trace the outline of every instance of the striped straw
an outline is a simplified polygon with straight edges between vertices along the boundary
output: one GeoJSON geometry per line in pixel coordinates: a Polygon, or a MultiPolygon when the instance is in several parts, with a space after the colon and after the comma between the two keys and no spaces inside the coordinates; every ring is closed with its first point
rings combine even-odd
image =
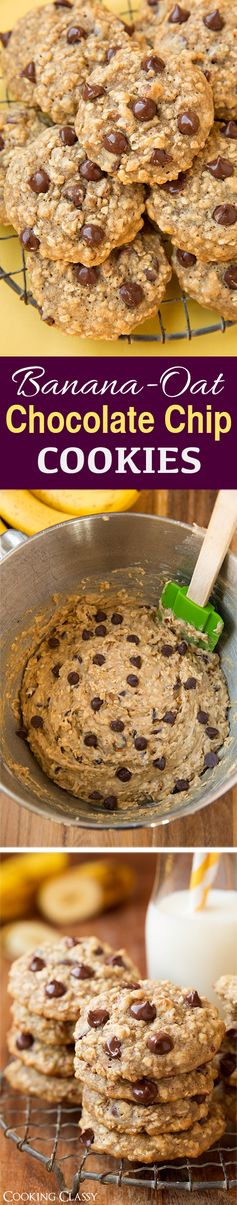
{"type": "Polygon", "coordinates": [[[190,880],[190,904],[191,910],[196,911],[204,909],[206,904],[210,888],[215,880],[220,859],[220,852],[211,852],[207,853],[206,850],[200,850],[195,852],[193,858],[191,875],[190,880]]]}

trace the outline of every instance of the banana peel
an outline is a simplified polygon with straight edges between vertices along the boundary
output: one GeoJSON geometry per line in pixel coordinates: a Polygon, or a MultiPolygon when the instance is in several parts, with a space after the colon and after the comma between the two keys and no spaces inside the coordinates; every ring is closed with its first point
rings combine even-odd
{"type": "Polygon", "coordinates": [[[47,877],[57,875],[68,866],[68,855],[63,852],[57,853],[46,853],[18,854],[7,859],[0,864],[0,913],[1,923],[25,916],[30,912],[40,883],[47,877]]]}
{"type": "Polygon", "coordinates": [[[47,491],[39,490],[29,491],[33,496],[49,507],[54,508],[60,512],[67,512],[71,516],[79,516],[104,512],[113,512],[129,510],[135,505],[139,493],[135,490],[57,490],[51,489],[47,491]]]}
{"type": "Polygon", "coordinates": [[[135,875],[131,867],[115,859],[111,861],[101,859],[70,867],[66,874],[60,876],[52,881],[47,881],[42,884],[37,896],[37,905],[39,910],[50,923],[57,923],[66,926],[73,923],[84,921],[124,902],[133,894],[136,880],[135,875]]]}
{"type": "Polygon", "coordinates": [[[0,513],[3,519],[12,527],[30,536],[57,524],[60,522],[65,522],[69,520],[68,513],[61,512],[45,505],[34,497],[28,490],[0,490],[0,513]]]}

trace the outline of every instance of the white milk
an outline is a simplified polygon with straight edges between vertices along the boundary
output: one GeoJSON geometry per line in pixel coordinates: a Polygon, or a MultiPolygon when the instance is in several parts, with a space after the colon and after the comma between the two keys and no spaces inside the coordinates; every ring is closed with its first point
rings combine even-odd
{"type": "Polygon", "coordinates": [[[199,912],[192,912],[190,908],[190,891],[176,891],[162,898],[158,897],[149,903],[146,919],[146,950],[148,976],[154,979],[168,979],[181,986],[194,987],[220,1007],[220,1003],[213,989],[213,985],[222,974],[236,974],[237,966],[237,892],[225,890],[210,890],[205,909],[199,912]]]}

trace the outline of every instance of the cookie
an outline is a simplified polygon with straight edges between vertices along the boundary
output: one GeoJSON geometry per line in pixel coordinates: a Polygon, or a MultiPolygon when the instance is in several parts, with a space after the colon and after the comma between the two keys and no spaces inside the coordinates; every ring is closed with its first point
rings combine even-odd
{"type": "Polygon", "coordinates": [[[114,340],[121,334],[128,334],[149,316],[155,315],[160,302],[165,295],[166,285],[172,274],[160,240],[156,233],[144,230],[135,237],[134,242],[115,251],[98,267],[86,268],[81,265],[67,265],[30,256],[29,261],[30,284],[44,321],[57,324],[65,333],[88,337],[114,340]]]}
{"type": "Polygon", "coordinates": [[[189,296],[205,307],[215,310],[225,319],[237,320],[237,256],[235,261],[216,262],[205,263],[201,260],[196,258],[192,253],[178,249],[174,249],[172,257],[173,266],[182,288],[189,296]]]}
{"type": "Polygon", "coordinates": [[[204,261],[220,261],[235,258],[237,253],[237,123],[231,122],[224,126],[215,125],[204,148],[196,158],[190,171],[172,182],[168,182],[162,187],[152,189],[147,200],[147,210],[150,218],[164,231],[169,234],[178,247],[198,256],[204,261]]]}
{"type": "Polygon", "coordinates": [[[9,1052],[28,1067],[32,1067],[42,1075],[55,1076],[66,1079],[74,1076],[74,1045],[70,1048],[45,1045],[41,1043],[38,1039],[34,1037],[31,1031],[13,1027],[8,1034],[8,1046],[9,1052]]]}
{"type": "MultiPolygon", "coordinates": [[[[93,1066],[88,1065],[76,1054],[74,1061],[75,1075],[93,1091],[96,1091],[106,1098],[113,1100],[133,1101],[140,1105],[145,1104],[151,1090],[157,1104],[180,1104],[180,1099],[184,1100],[193,1097],[205,1096],[212,1091],[214,1082],[218,1072],[214,1062],[209,1062],[206,1067],[197,1068],[192,1072],[168,1076],[159,1080],[142,1077],[133,1082],[120,1078],[107,1080],[105,1067],[103,1076],[101,1068],[100,1075],[93,1070],[93,1066]]],[[[116,1063],[111,1063],[111,1072],[114,1065],[114,1071],[117,1075],[116,1063]]]]}
{"type": "MultiPolygon", "coordinates": [[[[229,1016],[232,1016],[232,1010],[237,1010],[237,975],[227,975],[219,978],[215,985],[215,990],[220,999],[224,1001],[225,1006],[228,1010],[229,1016]]],[[[236,133],[235,137],[237,138],[237,124],[236,127],[236,133]]]]}
{"type": "Polygon", "coordinates": [[[14,1025],[18,1030],[32,1033],[37,1040],[47,1046],[65,1047],[70,1046],[74,1043],[74,1023],[65,1021],[52,1020],[29,1011],[19,1000],[14,1000],[11,1010],[14,1025]]]}
{"type": "Polygon", "coordinates": [[[79,1082],[72,1078],[65,1079],[57,1077],[41,1074],[32,1067],[26,1067],[20,1060],[15,1060],[8,1065],[3,1073],[13,1089],[20,1092],[39,1097],[52,1103],[56,1104],[65,1100],[76,1105],[81,1105],[81,1088],[79,1082]]]}
{"type": "Polygon", "coordinates": [[[6,175],[10,164],[17,149],[25,147],[30,142],[36,138],[42,133],[43,125],[41,116],[32,108],[25,108],[19,105],[11,103],[11,105],[1,106],[0,109],[0,223],[8,225],[10,220],[4,198],[4,190],[6,175]]]}
{"type": "Polygon", "coordinates": [[[152,1086],[147,1092],[147,1104],[134,1105],[121,1099],[116,1101],[109,1101],[97,1091],[93,1091],[85,1085],[83,1091],[83,1108],[91,1114],[99,1123],[103,1118],[103,1126],[119,1135],[119,1132],[137,1136],[140,1130],[151,1136],[161,1134],[174,1133],[190,1129],[196,1121],[207,1117],[208,1110],[210,1103],[210,1096],[203,1097],[200,1101],[190,1100],[179,1100],[174,1104],[151,1104],[152,1098],[152,1086]]]}
{"type": "Polygon", "coordinates": [[[200,998],[195,989],[186,990],[165,981],[155,982],[146,979],[137,990],[113,987],[94,998],[90,1007],[86,1004],[82,1006],[80,1016],[75,1029],[76,1055],[83,1059],[99,1073],[107,1076],[108,1080],[119,1077],[134,1081],[141,1075],[157,1079],[161,1077],[193,1070],[213,1058],[215,1051],[219,1049],[223,1035],[224,1027],[217,1009],[204,998],[200,998]]]}
{"type": "Polygon", "coordinates": [[[220,1092],[218,1098],[228,1123],[229,1121],[236,1129],[237,1119],[237,1094],[235,1088],[228,1088],[224,1085],[220,1092]]]}
{"type": "Polygon", "coordinates": [[[130,1134],[117,1133],[113,1130],[108,1130],[104,1124],[99,1122],[88,1109],[84,1108],[80,1125],[82,1145],[85,1132],[85,1144],[88,1150],[89,1140],[88,1129],[90,1133],[90,1140],[93,1151],[102,1151],[121,1158],[125,1158],[132,1162],[138,1161],[144,1163],[166,1159],[175,1159],[181,1157],[195,1158],[210,1147],[220,1138],[225,1129],[225,1122],[222,1111],[219,1105],[215,1104],[212,1107],[208,1118],[194,1124],[192,1128],[178,1135],[170,1133],[153,1136],[141,1133],[133,1136],[132,1143],[130,1134]]]}
{"type": "Polygon", "coordinates": [[[170,0],[144,0],[138,12],[134,13],[134,32],[133,36],[135,41],[143,42],[153,47],[156,31],[165,17],[170,7],[170,0]]]}
{"type": "MultiPolygon", "coordinates": [[[[161,622],[155,610],[124,595],[108,597],[108,590],[92,598],[86,594],[67,599],[55,609],[42,634],[42,612],[34,626],[33,641],[23,673],[20,696],[22,721],[31,750],[46,774],[61,786],[95,806],[99,804],[108,809],[144,799],[170,799],[171,794],[186,792],[201,774],[218,763],[218,751],[228,733],[226,714],[228,703],[227,690],[217,654],[208,654],[180,639],[180,625],[173,620],[161,622]]],[[[122,304],[135,303],[141,283],[145,295],[154,296],[156,278],[161,289],[163,261],[156,235],[146,236],[141,234],[127,251],[118,252],[97,271],[98,280],[110,281],[112,261],[119,285],[116,295],[109,288],[102,308],[107,337],[113,323],[121,322],[122,304]],[[135,252],[136,248],[141,251],[141,260],[135,252]]],[[[75,270],[69,268],[60,279],[66,305],[66,281],[73,278],[75,270]]],[[[138,307],[127,311],[134,325],[138,307]]],[[[42,275],[44,268],[36,256],[35,265],[42,275]]],[[[82,321],[86,332],[85,302],[82,321]]],[[[78,307],[82,296],[82,287],[78,292],[78,307]]]]}
{"type": "Polygon", "coordinates": [[[237,1048],[236,1041],[230,1044],[226,1038],[223,1042],[220,1054],[219,1067],[219,1073],[221,1077],[225,1082],[228,1087],[233,1088],[237,1086],[237,1048]]]}
{"type": "Polygon", "coordinates": [[[159,53],[172,53],[178,58],[181,53],[186,53],[187,57],[191,55],[192,61],[203,70],[212,87],[213,93],[215,113],[217,117],[230,118],[237,116],[237,15],[236,0],[231,4],[226,0],[218,0],[218,8],[209,0],[189,0],[183,4],[170,4],[163,21],[158,27],[154,42],[154,48],[159,53]]]}
{"type": "Polygon", "coordinates": [[[6,208],[25,248],[39,250],[42,257],[91,265],[103,262],[115,247],[133,239],[143,224],[141,216],[145,206],[144,193],[142,186],[124,188],[115,177],[108,176],[92,161],[86,159],[85,154],[77,139],[73,125],[46,129],[32,146],[15,155],[8,171],[5,190],[6,208]]]}
{"type": "Polygon", "coordinates": [[[80,103],[80,86],[98,62],[103,63],[107,61],[107,55],[117,47],[129,46],[130,42],[122,21],[94,0],[76,0],[66,7],[59,9],[54,24],[48,22],[48,13],[41,23],[40,36],[35,51],[36,97],[40,108],[49,115],[53,122],[62,123],[74,117],[80,103]]]}
{"type": "Polygon", "coordinates": [[[96,936],[80,939],[65,937],[58,941],[58,944],[38,947],[33,952],[25,954],[13,963],[9,975],[9,991],[12,996],[26,1005],[30,1011],[50,1019],[70,1020],[78,1017],[83,998],[96,994],[107,980],[109,985],[115,980],[119,982],[138,977],[138,972],[124,950],[114,952],[107,943],[98,942],[96,936]]]}
{"type": "Polygon", "coordinates": [[[36,80],[35,59],[36,46],[39,42],[42,28],[42,36],[51,29],[53,37],[56,24],[62,20],[63,6],[53,2],[28,12],[17,21],[12,30],[0,34],[1,48],[1,61],[3,73],[8,87],[13,97],[32,105],[36,104],[35,91],[36,80]]]}
{"type": "Polygon", "coordinates": [[[142,51],[141,47],[131,44],[116,53],[107,66],[95,68],[82,89],[79,108],[75,123],[76,131],[88,156],[97,162],[102,169],[117,176],[125,185],[133,181],[152,183],[165,181],[176,176],[191,165],[194,157],[205,142],[213,120],[213,103],[211,89],[202,72],[183,56],[174,65],[173,56],[164,58],[142,51]]]}

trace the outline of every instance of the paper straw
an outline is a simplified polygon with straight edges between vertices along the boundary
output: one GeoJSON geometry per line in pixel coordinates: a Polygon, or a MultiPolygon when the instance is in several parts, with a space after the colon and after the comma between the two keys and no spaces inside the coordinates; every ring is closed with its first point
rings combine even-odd
{"type": "Polygon", "coordinates": [[[190,880],[190,906],[193,911],[201,910],[205,907],[210,888],[215,880],[220,859],[220,852],[211,852],[207,853],[206,850],[200,850],[195,852],[193,858],[191,875],[190,880]]]}

